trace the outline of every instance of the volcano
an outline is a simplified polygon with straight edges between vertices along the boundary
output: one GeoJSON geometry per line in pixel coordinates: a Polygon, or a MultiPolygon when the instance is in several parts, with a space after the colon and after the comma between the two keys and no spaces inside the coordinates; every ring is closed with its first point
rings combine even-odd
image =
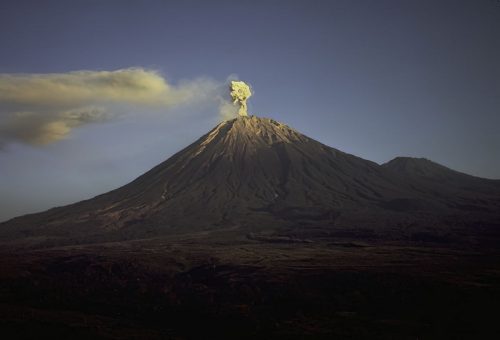
{"type": "Polygon", "coordinates": [[[488,338],[497,333],[495,314],[500,298],[498,264],[500,260],[500,182],[462,174],[426,159],[399,157],[382,166],[324,145],[275,120],[249,115],[222,122],[195,142],[125,186],[85,201],[13,219],[0,225],[0,311],[2,330],[12,338],[53,338],[71,334],[79,338],[216,339],[381,338],[442,338],[443,333],[455,337],[488,338]]]}
{"type": "Polygon", "coordinates": [[[125,186],[88,200],[36,214],[16,218],[1,224],[0,233],[3,239],[30,238],[34,240],[47,238],[85,242],[128,239],[223,228],[239,228],[245,231],[261,228],[270,229],[309,225],[331,228],[366,217],[364,223],[386,225],[388,217],[398,219],[418,216],[435,217],[465,211],[492,214],[500,210],[500,182],[462,174],[427,160],[400,157],[381,166],[377,164],[324,145],[275,120],[253,116],[241,116],[235,119],[222,122],[195,142],[125,186]]]}

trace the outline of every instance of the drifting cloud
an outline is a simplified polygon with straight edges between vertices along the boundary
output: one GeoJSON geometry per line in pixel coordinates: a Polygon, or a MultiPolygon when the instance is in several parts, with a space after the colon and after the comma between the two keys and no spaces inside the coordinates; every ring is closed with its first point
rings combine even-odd
{"type": "Polygon", "coordinates": [[[238,116],[238,113],[239,107],[232,102],[230,101],[226,98],[222,96],[218,96],[219,102],[219,115],[221,119],[226,120],[234,118],[238,116]]]}
{"type": "MultiPolygon", "coordinates": [[[[104,122],[114,119],[122,114],[117,106],[130,105],[139,109],[145,107],[166,110],[182,105],[191,104],[220,97],[218,93],[222,86],[214,81],[203,78],[181,82],[175,86],[170,84],[158,72],[139,68],[130,68],[114,71],[83,71],[54,74],[0,74],[0,147],[13,142],[20,142],[33,145],[44,145],[66,138],[74,128],[87,124],[104,122]]],[[[226,101],[221,101],[220,106],[224,106],[226,101]]]]}
{"type": "Polygon", "coordinates": [[[47,112],[40,111],[32,112],[14,112],[0,122],[0,146],[13,141],[18,141],[33,145],[45,145],[66,138],[72,129],[90,123],[94,123],[103,122],[109,120],[110,116],[104,109],[96,107],[84,107],[76,109],[57,112],[53,111],[47,112]]]}

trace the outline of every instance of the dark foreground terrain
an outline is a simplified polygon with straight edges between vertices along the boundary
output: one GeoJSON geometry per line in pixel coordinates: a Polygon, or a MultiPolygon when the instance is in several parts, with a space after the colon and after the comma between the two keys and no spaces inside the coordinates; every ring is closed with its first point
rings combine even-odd
{"type": "Polygon", "coordinates": [[[500,335],[498,308],[500,304],[500,260],[498,226],[483,226],[479,237],[469,237],[461,231],[440,237],[422,233],[411,234],[405,239],[363,231],[315,231],[309,225],[307,233],[299,229],[265,234],[248,232],[244,237],[239,228],[177,236],[120,242],[38,249],[4,247],[0,256],[0,326],[3,338],[142,338],[206,339],[277,338],[304,338],[463,339],[496,338],[500,335]]]}

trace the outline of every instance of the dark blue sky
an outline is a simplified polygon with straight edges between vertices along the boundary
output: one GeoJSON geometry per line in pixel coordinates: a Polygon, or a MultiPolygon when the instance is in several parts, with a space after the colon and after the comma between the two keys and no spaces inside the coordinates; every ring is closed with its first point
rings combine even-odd
{"type": "MultiPolygon", "coordinates": [[[[172,84],[205,76],[221,82],[233,73],[252,85],[255,93],[250,102],[251,113],[277,119],[330,146],[381,163],[401,155],[425,157],[460,171],[483,177],[500,178],[500,1],[489,0],[298,1],[19,1],[2,0],[0,4],[0,73],[65,73],[78,70],[109,71],[133,67],[157,70],[172,84]]],[[[0,152],[0,219],[89,197],[124,184],[208,131],[219,120],[209,109],[195,113],[143,119],[138,116],[112,123],[91,125],[76,129],[71,138],[43,147],[13,144],[0,152]]]]}

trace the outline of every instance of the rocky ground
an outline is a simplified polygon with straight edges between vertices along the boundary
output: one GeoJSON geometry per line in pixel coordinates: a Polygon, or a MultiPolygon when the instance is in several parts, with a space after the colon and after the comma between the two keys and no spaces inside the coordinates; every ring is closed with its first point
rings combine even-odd
{"type": "Polygon", "coordinates": [[[305,233],[300,230],[268,233],[245,233],[235,228],[220,231],[133,241],[27,250],[5,246],[0,255],[0,326],[5,338],[39,338],[43,336],[81,338],[161,338],[186,339],[209,338],[292,338],[441,339],[452,338],[475,339],[500,335],[497,312],[500,301],[500,257],[499,236],[492,232],[481,239],[464,238],[462,243],[456,240],[419,238],[394,240],[371,233],[354,236],[347,231],[334,233],[305,233]]]}

